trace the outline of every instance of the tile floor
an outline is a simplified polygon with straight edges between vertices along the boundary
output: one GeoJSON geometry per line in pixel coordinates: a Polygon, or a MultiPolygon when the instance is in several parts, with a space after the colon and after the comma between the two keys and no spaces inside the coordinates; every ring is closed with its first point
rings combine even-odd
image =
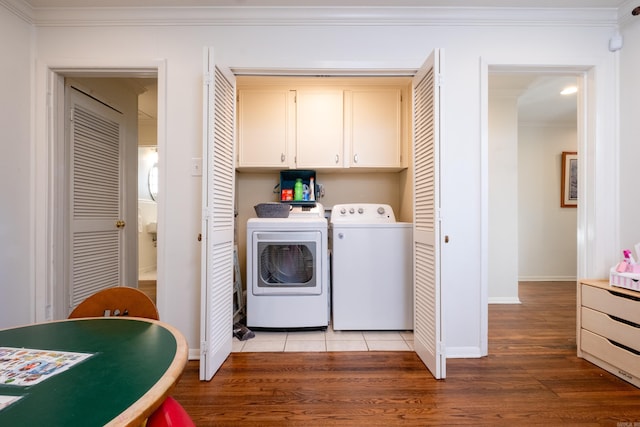
{"type": "Polygon", "coordinates": [[[233,342],[232,352],[320,352],[343,351],[413,351],[413,331],[333,331],[330,326],[326,331],[273,332],[260,330],[254,331],[255,337],[245,341],[241,341],[234,337],[233,342]]]}
{"type": "MultiPolygon", "coordinates": [[[[326,331],[306,331],[286,332],[254,331],[255,337],[245,341],[241,341],[234,337],[233,341],[232,352],[320,352],[343,351],[413,351],[413,331],[333,331],[330,326],[326,331]]],[[[156,279],[156,271],[141,274],[140,280],[156,279]]]]}

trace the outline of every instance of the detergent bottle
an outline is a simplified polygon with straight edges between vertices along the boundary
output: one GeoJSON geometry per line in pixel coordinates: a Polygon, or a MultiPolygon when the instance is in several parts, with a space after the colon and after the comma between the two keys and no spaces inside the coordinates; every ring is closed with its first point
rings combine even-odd
{"type": "Polygon", "coordinates": [[[310,178],[309,189],[309,200],[314,201],[315,201],[315,186],[314,177],[312,177],[310,178]]]}
{"type": "Polygon", "coordinates": [[[295,183],[294,186],[294,195],[293,200],[295,201],[299,201],[303,200],[303,185],[302,180],[301,178],[297,178],[295,183]]]}

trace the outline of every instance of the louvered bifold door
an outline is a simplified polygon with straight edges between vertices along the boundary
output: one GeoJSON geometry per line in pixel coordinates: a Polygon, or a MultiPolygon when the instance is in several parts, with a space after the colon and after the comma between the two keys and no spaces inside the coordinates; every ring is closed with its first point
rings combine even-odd
{"type": "Polygon", "coordinates": [[[203,179],[203,265],[200,380],[210,380],[215,373],[231,352],[233,315],[233,294],[234,206],[235,154],[235,79],[232,73],[213,64],[213,51],[208,49],[206,61],[205,97],[206,127],[205,133],[203,179]]]}
{"type": "Polygon", "coordinates": [[[442,342],[440,275],[439,226],[439,161],[440,83],[442,76],[439,70],[439,57],[440,53],[437,49],[427,60],[415,77],[413,83],[413,116],[414,138],[413,147],[414,169],[414,311],[414,346],[416,352],[436,379],[444,378],[446,365],[442,342]]]}
{"type": "Polygon", "coordinates": [[[68,269],[70,305],[71,310],[90,295],[105,288],[121,285],[124,269],[123,260],[123,226],[121,222],[122,214],[121,159],[122,115],[76,90],[71,88],[70,92],[71,106],[69,120],[70,127],[69,164],[70,173],[69,238],[69,265],[68,269]]]}

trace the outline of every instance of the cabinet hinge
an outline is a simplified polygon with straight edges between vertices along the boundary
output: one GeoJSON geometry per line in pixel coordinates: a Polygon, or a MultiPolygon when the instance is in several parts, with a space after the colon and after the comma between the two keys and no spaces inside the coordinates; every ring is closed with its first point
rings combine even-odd
{"type": "Polygon", "coordinates": [[[70,122],[73,122],[74,120],[74,116],[75,110],[74,108],[70,108],[69,118],[70,122]]]}

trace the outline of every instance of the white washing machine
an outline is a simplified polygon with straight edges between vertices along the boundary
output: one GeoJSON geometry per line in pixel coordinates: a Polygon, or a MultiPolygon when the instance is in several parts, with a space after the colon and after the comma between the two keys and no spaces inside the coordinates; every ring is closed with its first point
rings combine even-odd
{"type": "Polygon", "coordinates": [[[412,228],[412,224],[396,222],[392,208],[388,205],[356,203],[334,205],[330,217],[332,264],[331,282],[332,288],[332,326],[334,330],[413,330],[412,228]]]}
{"type": "Polygon", "coordinates": [[[293,206],[288,218],[250,218],[247,223],[247,327],[252,328],[292,329],[305,328],[327,328],[330,319],[329,304],[328,225],[322,205],[318,203],[314,206],[293,206]]]}

